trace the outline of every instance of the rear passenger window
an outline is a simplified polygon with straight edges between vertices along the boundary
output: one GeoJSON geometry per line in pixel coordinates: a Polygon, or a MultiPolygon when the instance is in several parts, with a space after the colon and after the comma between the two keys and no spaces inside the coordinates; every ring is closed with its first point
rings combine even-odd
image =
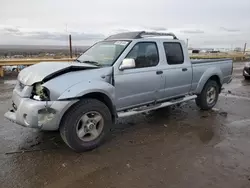
{"type": "Polygon", "coordinates": [[[167,62],[169,65],[182,64],[184,61],[184,59],[182,47],[180,43],[174,42],[167,42],[163,43],[164,47],[167,60],[167,62]]]}
{"type": "Polygon", "coordinates": [[[136,68],[150,67],[158,65],[159,59],[158,51],[156,43],[152,42],[140,42],[136,44],[135,45],[129,53],[126,58],[132,58],[135,60],[136,68]]]}

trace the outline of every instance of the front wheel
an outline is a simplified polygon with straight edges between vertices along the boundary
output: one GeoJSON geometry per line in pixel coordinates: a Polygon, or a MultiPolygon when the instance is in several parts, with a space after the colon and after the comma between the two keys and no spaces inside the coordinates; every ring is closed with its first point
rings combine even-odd
{"type": "Polygon", "coordinates": [[[197,106],[201,108],[203,110],[208,110],[214,107],[217,102],[219,94],[219,86],[217,82],[213,80],[209,80],[205,85],[201,93],[197,96],[196,101],[197,106]]]}
{"type": "Polygon", "coordinates": [[[60,127],[60,133],[62,138],[68,146],[77,152],[81,152],[94,149],[103,143],[109,132],[112,124],[112,117],[109,108],[105,104],[98,100],[94,99],[83,99],[83,100],[74,105],[65,115],[62,120],[60,127]]]}

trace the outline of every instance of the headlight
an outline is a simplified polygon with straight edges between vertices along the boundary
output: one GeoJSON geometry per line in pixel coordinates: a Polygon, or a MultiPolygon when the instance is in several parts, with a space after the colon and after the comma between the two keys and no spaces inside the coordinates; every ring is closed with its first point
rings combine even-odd
{"type": "Polygon", "coordinates": [[[50,99],[49,94],[50,94],[48,89],[46,87],[42,86],[42,83],[36,83],[33,88],[32,97],[33,99],[41,101],[49,101],[50,99]]]}

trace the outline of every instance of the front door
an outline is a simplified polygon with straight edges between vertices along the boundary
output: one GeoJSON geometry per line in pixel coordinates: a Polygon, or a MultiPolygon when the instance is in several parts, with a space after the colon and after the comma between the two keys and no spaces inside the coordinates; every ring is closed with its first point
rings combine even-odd
{"type": "Polygon", "coordinates": [[[155,42],[138,42],[127,55],[126,58],[133,58],[135,61],[136,67],[132,69],[123,70],[119,70],[119,71],[115,73],[115,86],[117,110],[122,110],[142,105],[150,103],[156,101],[160,96],[160,92],[164,90],[165,78],[162,71],[158,70],[158,65],[160,60],[159,57],[157,45],[155,42]]]}

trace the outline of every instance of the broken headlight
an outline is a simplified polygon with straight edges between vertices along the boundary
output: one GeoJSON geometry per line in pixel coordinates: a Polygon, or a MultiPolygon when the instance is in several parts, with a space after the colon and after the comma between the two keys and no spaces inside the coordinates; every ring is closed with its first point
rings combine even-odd
{"type": "Polygon", "coordinates": [[[46,87],[42,86],[42,83],[38,83],[34,84],[34,85],[32,93],[32,98],[36,100],[43,101],[49,101],[50,99],[49,95],[50,95],[49,91],[46,87]]]}

